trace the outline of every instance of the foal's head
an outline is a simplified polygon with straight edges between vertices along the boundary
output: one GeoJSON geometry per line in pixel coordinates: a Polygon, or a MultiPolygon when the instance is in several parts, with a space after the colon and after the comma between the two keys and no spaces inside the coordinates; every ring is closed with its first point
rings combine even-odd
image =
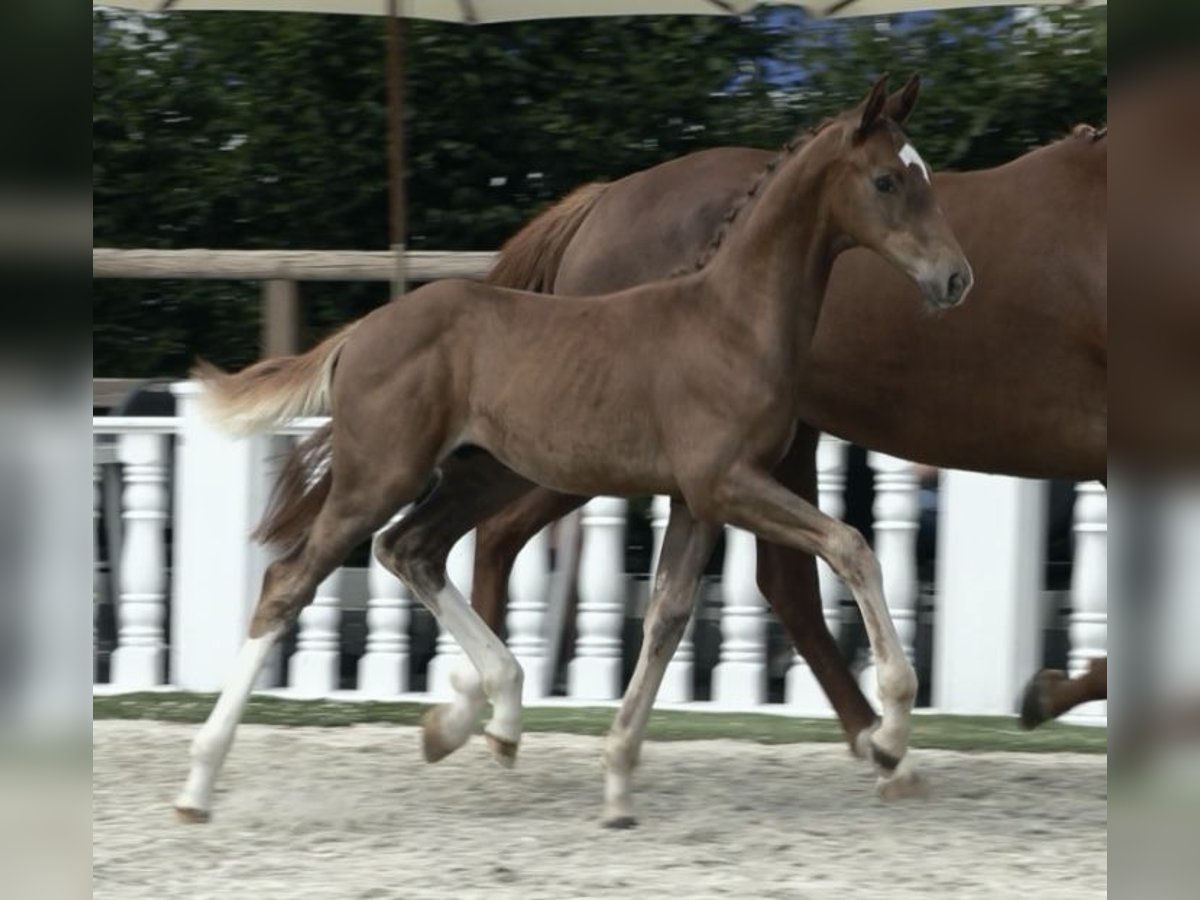
{"type": "Polygon", "coordinates": [[[963,300],[973,284],[972,270],[937,203],[931,183],[929,169],[900,127],[915,106],[920,85],[916,75],[901,90],[890,96],[886,95],[886,76],[877,81],[861,105],[835,119],[820,138],[833,156],[824,180],[826,208],[844,246],[858,245],[874,250],[918,283],[929,306],[940,308],[954,306],[963,300]]]}

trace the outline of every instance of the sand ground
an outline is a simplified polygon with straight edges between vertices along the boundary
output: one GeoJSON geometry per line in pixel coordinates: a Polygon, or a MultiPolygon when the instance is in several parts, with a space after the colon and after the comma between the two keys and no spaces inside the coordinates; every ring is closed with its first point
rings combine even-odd
{"type": "Polygon", "coordinates": [[[93,733],[94,898],[298,900],[302,898],[552,900],[583,898],[787,898],[1033,898],[1051,900],[1104,897],[1107,889],[1107,777],[1105,756],[914,751],[914,760],[933,785],[932,799],[888,804],[875,798],[871,769],[834,744],[766,746],[734,741],[647,743],[637,779],[640,826],[625,832],[600,828],[600,738],[558,734],[527,734],[515,770],[497,768],[480,738],[435,767],[421,761],[417,729],[384,725],[331,729],[242,726],[221,781],[212,823],[202,826],[177,825],[168,807],[186,772],[188,744],[197,726],[153,722],[97,721],[93,733]]]}

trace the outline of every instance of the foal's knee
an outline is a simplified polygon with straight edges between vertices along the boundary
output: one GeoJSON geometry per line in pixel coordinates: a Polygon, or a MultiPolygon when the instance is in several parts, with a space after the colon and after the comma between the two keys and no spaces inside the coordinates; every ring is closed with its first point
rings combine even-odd
{"type": "Polygon", "coordinates": [[[838,522],[835,527],[825,536],[821,554],[833,570],[846,581],[852,585],[861,585],[879,573],[879,564],[867,541],[857,529],[838,522]]]}

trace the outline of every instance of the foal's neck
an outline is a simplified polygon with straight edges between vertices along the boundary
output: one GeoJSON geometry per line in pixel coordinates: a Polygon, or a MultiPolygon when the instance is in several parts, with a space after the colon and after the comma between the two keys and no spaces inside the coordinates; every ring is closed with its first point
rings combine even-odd
{"type": "Polygon", "coordinates": [[[787,352],[799,352],[812,336],[834,260],[841,244],[822,200],[822,186],[829,162],[806,145],[783,164],[733,226],[704,272],[728,316],[752,322],[756,333],[787,352]]]}

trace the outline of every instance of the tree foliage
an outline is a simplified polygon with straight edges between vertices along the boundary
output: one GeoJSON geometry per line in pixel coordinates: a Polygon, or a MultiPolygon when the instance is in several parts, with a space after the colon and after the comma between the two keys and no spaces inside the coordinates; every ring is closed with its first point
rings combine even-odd
{"type": "MultiPolygon", "coordinates": [[[[613,178],[704,147],[731,144],[770,146],[862,95],[873,73],[923,70],[928,85],[912,129],[931,163],[962,168],[992,164],[1064,132],[1074,121],[1103,118],[1106,32],[1104,15],[1062,11],[1013,28],[1005,11],[907,17],[885,29],[872,21],[805,24],[801,15],[769,10],[750,20],[686,17],[547,21],[475,29],[427,22],[409,22],[406,121],[410,247],[442,249],[493,249],[540,208],[584,181],[613,178]]],[[[383,249],[388,243],[383,22],[369,17],[229,13],[141,17],[98,11],[93,14],[93,126],[94,240],[98,246],[383,249]]],[[[234,282],[94,282],[94,365],[97,375],[179,375],[197,353],[233,366],[255,358],[258,340],[258,287],[234,282]]],[[[306,284],[302,288],[308,322],[315,330],[362,313],[385,299],[384,285],[306,284]]]]}

